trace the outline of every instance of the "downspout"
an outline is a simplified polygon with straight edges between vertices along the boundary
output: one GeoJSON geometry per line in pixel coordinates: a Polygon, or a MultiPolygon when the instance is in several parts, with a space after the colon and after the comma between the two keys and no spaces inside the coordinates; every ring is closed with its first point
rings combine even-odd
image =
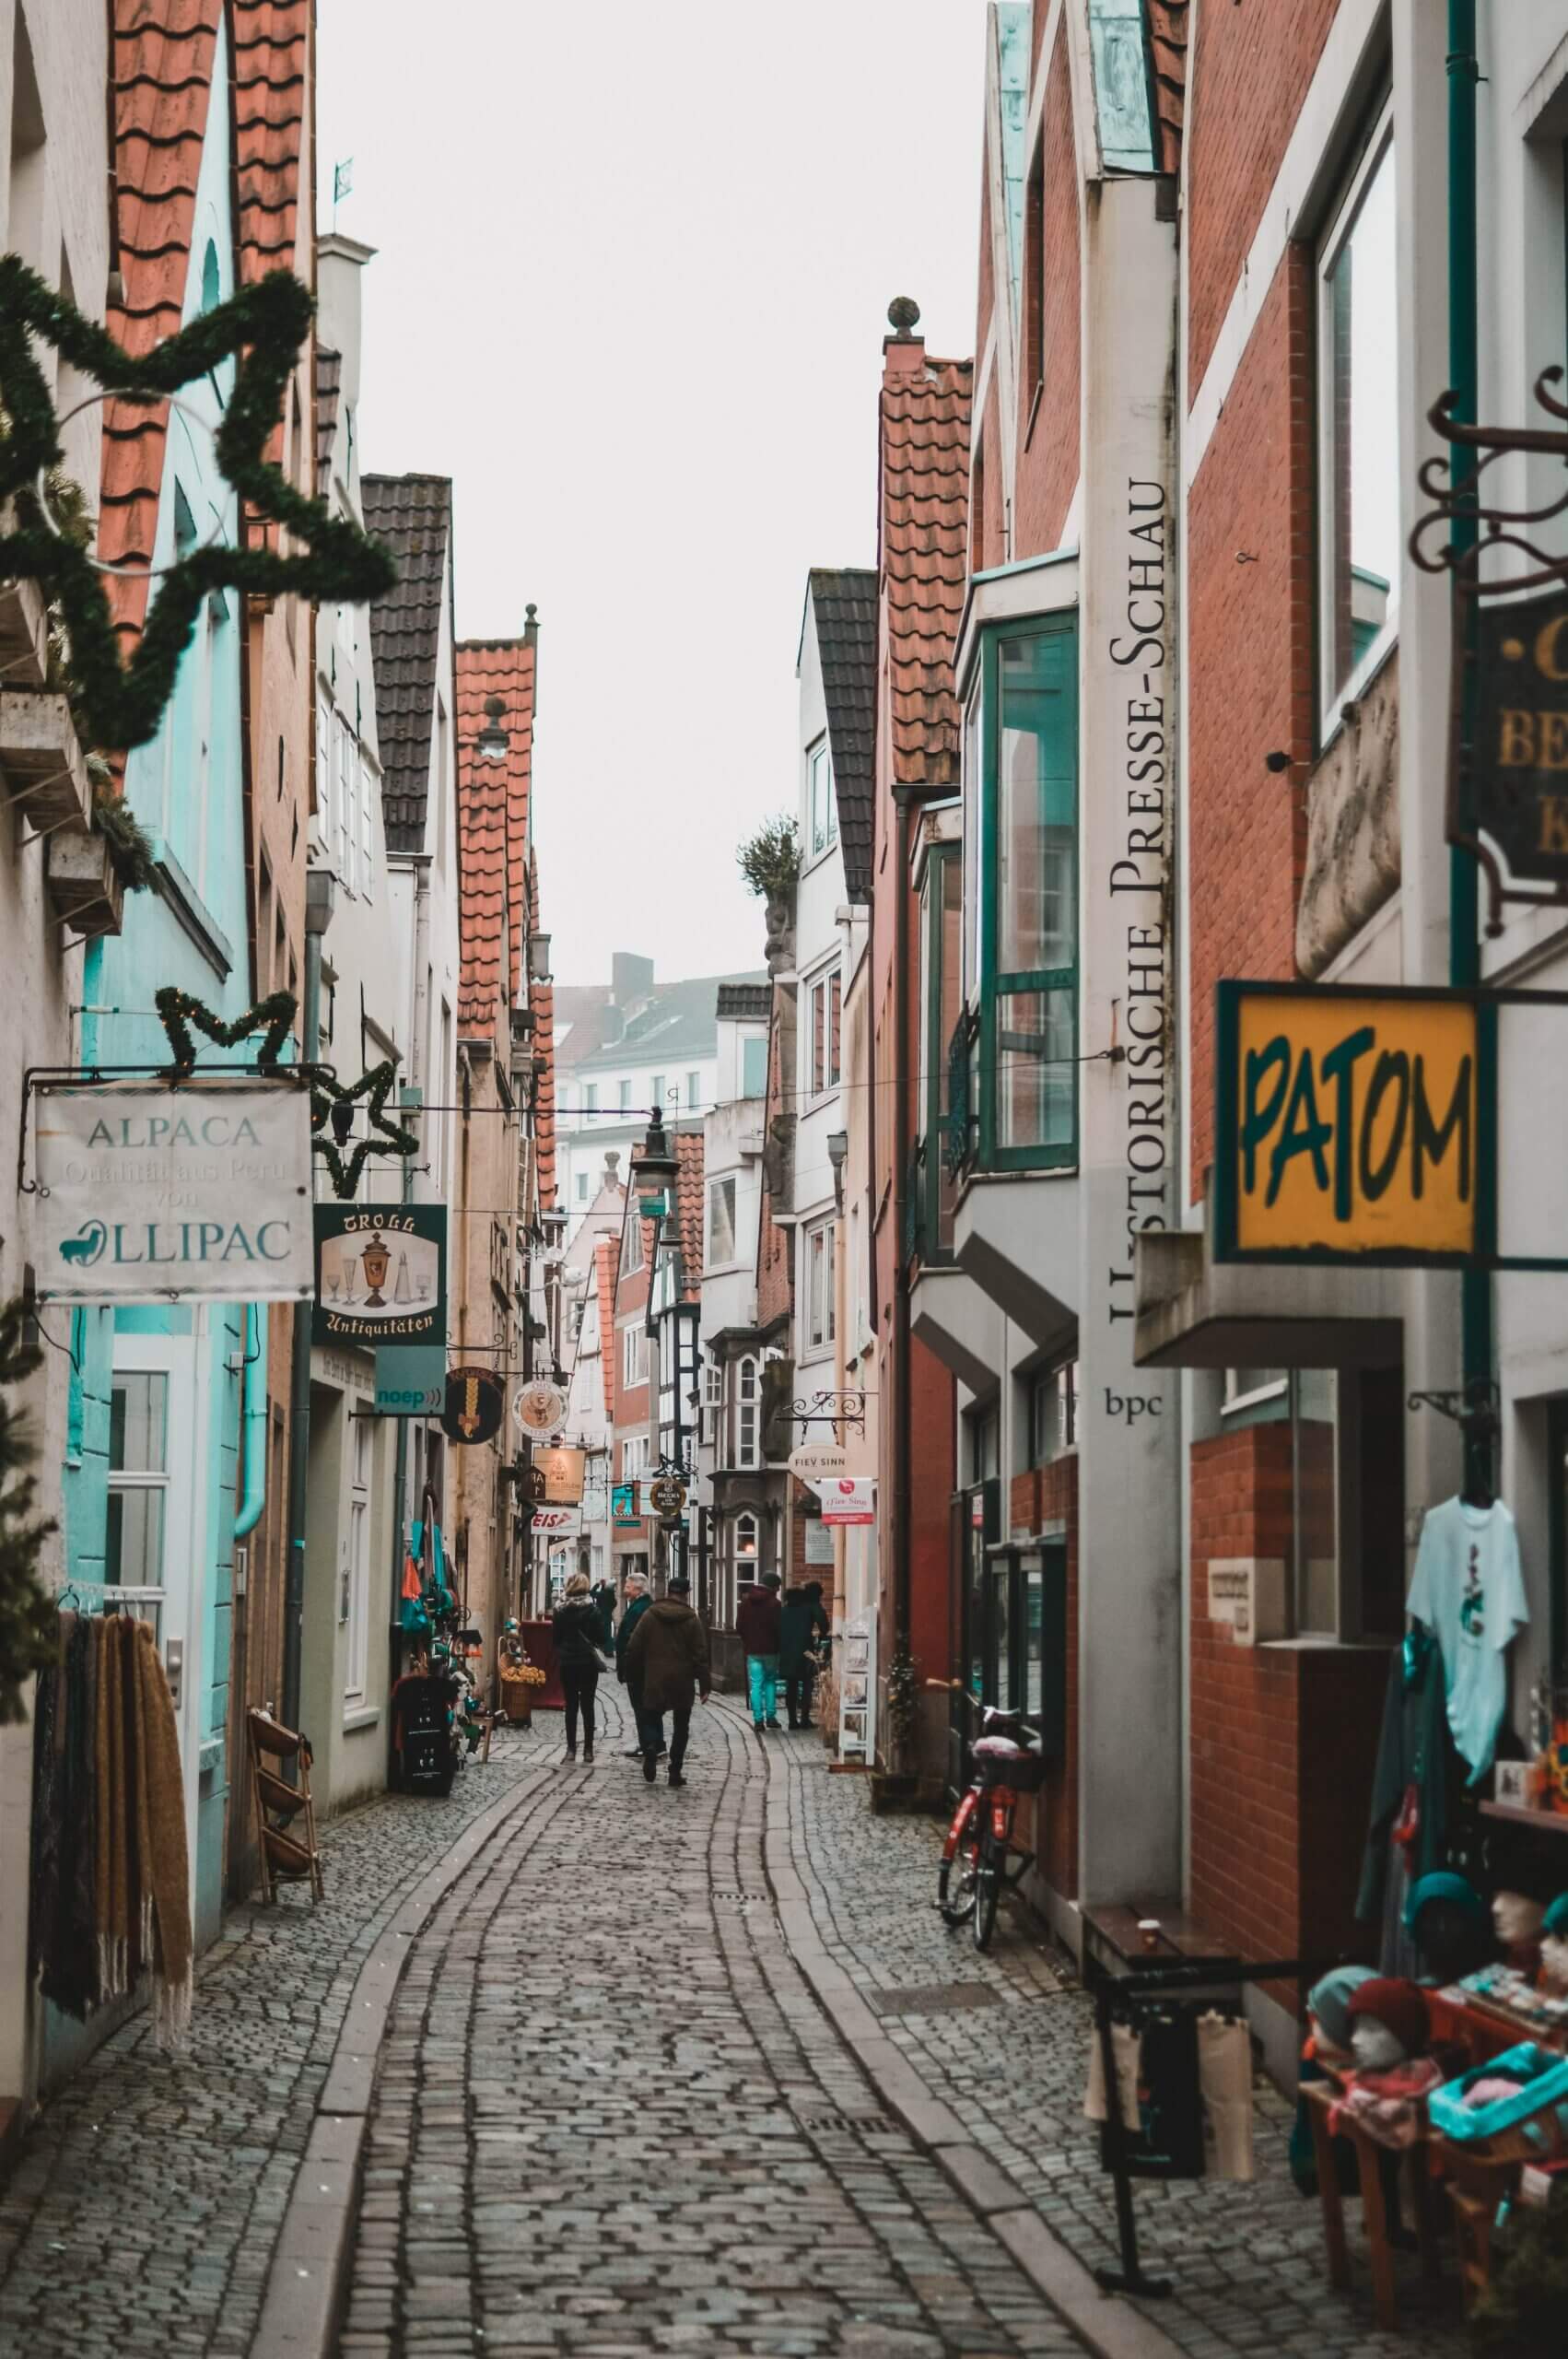
{"type": "MultiPolygon", "coordinates": [[[[1454,423],[1473,426],[1478,415],[1477,107],[1476,0],[1447,0],[1449,377],[1454,423]]],[[[1479,867],[1469,851],[1454,845],[1449,851],[1449,983],[1472,990],[1480,984],[1479,867]]],[[[1490,1384],[1493,1374],[1492,1307],[1490,1274],[1482,1268],[1467,1268],[1461,1273],[1462,1370],[1465,1388],[1490,1384]]],[[[1468,487],[1470,500],[1460,502],[1452,520],[1451,539],[1457,556],[1477,546],[1474,458],[1461,444],[1450,446],[1455,488],[1468,487]]],[[[1490,1439],[1471,1438],[1467,1428],[1465,1485],[1470,1485],[1472,1456],[1491,1455],[1490,1439]]],[[[1467,660],[1462,692],[1470,703],[1472,671],[1467,660]]],[[[1460,718],[1463,737],[1471,735],[1472,716],[1468,709],[1460,718]]],[[[1496,1476],[1489,1465],[1476,1468],[1491,1483],[1496,1476]]],[[[1452,577],[1454,597],[1460,595],[1457,570],[1452,577]]]]}
{"type": "MultiPolygon", "coordinates": [[[[422,857],[412,863],[415,902],[413,994],[409,1050],[411,1082],[400,1091],[400,1110],[405,1121],[410,1112],[424,1103],[424,1046],[427,1003],[425,986],[425,967],[428,933],[429,862],[422,857]]],[[[401,1666],[401,1633],[398,1615],[406,1549],[409,1419],[401,1415],[396,1421],[393,1515],[392,1520],[392,1619],[389,1641],[389,1684],[395,1684],[401,1666]]],[[[400,1157],[403,1203],[411,1203],[415,1190],[411,1157],[400,1157]]],[[[427,1141],[428,1133],[421,1124],[420,1136],[427,1141]]]]}
{"type": "MultiPolygon", "coordinates": [[[[298,1304],[294,1310],[291,1379],[288,1539],[285,1597],[282,1719],[287,1729],[298,1730],[301,1706],[310,1434],[311,1321],[308,1305],[298,1304]]],[[[333,910],[331,872],[310,871],[306,879],[301,1060],[307,1067],[316,1064],[320,1049],[320,1002],[323,933],[333,910]]]]}
{"type": "Polygon", "coordinates": [[[243,1491],[232,1534],[236,1543],[245,1540],[258,1524],[266,1505],[267,1336],[265,1306],[251,1305],[245,1309],[240,1429],[243,1491]]]}
{"type": "Polygon", "coordinates": [[[910,1303],[905,1237],[909,1119],[908,898],[910,801],[907,791],[895,788],[896,824],[894,921],[894,1100],[891,1149],[891,1220],[894,1330],[892,1361],[895,1375],[893,1542],[894,1560],[894,1628],[895,1654],[908,1651],[911,1627],[911,1568],[909,1559],[911,1457],[910,1303]]]}

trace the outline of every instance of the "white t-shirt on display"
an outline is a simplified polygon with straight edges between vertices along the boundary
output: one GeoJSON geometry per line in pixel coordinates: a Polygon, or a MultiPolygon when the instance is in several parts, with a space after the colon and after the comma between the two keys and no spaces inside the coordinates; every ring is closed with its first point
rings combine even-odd
{"type": "Polygon", "coordinates": [[[1500,1500],[1482,1510],[1454,1496],[1429,1512],[1425,1518],[1407,1610],[1437,1636],[1445,1669],[1449,1725],[1457,1750],[1471,1767],[1470,1784],[1476,1784],[1491,1766],[1506,1698],[1505,1649],[1528,1618],[1514,1516],[1500,1500]]]}

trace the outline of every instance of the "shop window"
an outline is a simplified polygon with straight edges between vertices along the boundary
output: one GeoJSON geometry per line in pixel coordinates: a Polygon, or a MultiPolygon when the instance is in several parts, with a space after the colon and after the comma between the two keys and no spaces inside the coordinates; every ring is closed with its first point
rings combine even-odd
{"type": "Polygon", "coordinates": [[[1032,1468],[1045,1466],[1077,1448],[1078,1362],[1070,1359],[1034,1375],[1029,1381],[1029,1463],[1032,1468]]]}
{"type": "Polygon", "coordinates": [[[977,1153],[982,1168],[1058,1168],[1075,1162],[1078,972],[1076,620],[1069,614],[1047,617],[1029,628],[996,626],[986,633],[965,733],[965,980],[976,1018],[946,1044],[951,1121],[959,1121],[959,1058],[970,1062],[954,1162],[967,1154],[969,1113],[977,1112],[977,1153]]]}
{"type": "Polygon", "coordinates": [[[808,753],[809,859],[815,859],[835,844],[837,836],[837,815],[830,752],[825,736],[808,753]]]}
{"type": "Polygon", "coordinates": [[[736,1202],[736,1180],[732,1175],[710,1182],[708,1193],[708,1231],[707,1266],[711,1269],[731,1263],[736,1257],[735,1215],[736,1202]]]}
{"type": "Polygon", "coordinates": [[[1325,739],[1337,728],[1342,705],[1354,698],[1397,633],[1401,546],[1399,499],[1401,474],[1398,409],[1395,158],[1391,107],[1384,112],[1345,187],[1318,254],[1318,534],[1321,555],[1319,662],[1325,739]]]}
{"type": "Polygon", "coordinates": [[[828,1220],[806,1231],[805,1242],[807,1272],[807,1345],[810,1350],[823,1350],[835,1342],[835,1224],[828,1220]]]}

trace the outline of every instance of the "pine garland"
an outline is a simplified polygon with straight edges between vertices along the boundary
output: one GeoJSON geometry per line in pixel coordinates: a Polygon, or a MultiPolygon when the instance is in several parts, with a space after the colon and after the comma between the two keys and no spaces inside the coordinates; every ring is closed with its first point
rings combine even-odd
{"type": "Polygon", "coordinates": [[[0,536],[0,578],[31,578],[60,609],[68,636],[74,701],[93,744],[125,752],[155,737],[205,597],[228,588],[264,596],[297,593],[311,602],[369,603],[386,594],[397,578],[391,554],[320,499],[304,495],[262,453],[281,416],[286,390],[315,308],[308,289],[287,271],[275,271],[190,323],[146,355],[134,357],[12,253],[0,260],[0,389],[9,430],[0,440],[0,503],[14,499],[18,528],[0,536]],[[296,555],[267,547],[199,547],[161,578],[130,662],[123,666],[103,580],[82,547],[49,528],[40,507],[36,479],[63,458],[53,399],[31,348],[33,334],[110,393],[170,395],[239,355],[237,380],[215,436],[219,466],[241,501],[307,545],[296,555]]]}
{"type": "Polygon", "coordinates": [[[165,986],[155,992],[154,1004],[170,1042],[173,1073],[177,1078],[187,1078],[195,1069],[198,1052],[190,1027],[193,1026],[217,1046],[233,1047],[264,1027],[266,1033],[254,1059],[258,1072],[277,1069],[280,1052],[293,1021],[298,1003],[293,993],[278,991],[258,1003],[232,1022],[224,1022],[193,994],[172,986],[165,986]]]}
{"type": "Polygon", "coordinates": [[[340,1201],[353,1200],[366,1162],[371,1156],[405,1157],[417,1152],[419,1142],[415,1133],[388,1119],[383,1109],[396,1076],[396,1066],[390,1059],[368,1069],[357,1083],[345,1087],[331,1074],[319,1074],[311,1094],[313,1133],[331,1120],[336,1139],[317,1138],[316,1144],[331,1172],[335,1194],[340,1201]],[[338,1150],[346,1141],[354,1104],[365,1097],[370,1134],[357,1144],[346,1161],[338,1150]]]}
{"type": "Polygon", "coordinates": [[[56,1529],[53,1520],[33,1518],[38,1485],[30,1469],[36,1456],[20,1414],[9,1403],[8,1390],[34,1373],[41,1362],[41,1351],[23,1341],[25,1309],[19,1297],[0,1308],[0,1726],[23,1719],[22,1688],[27,1680],[53,1659],[58,1638],[54,1603],[38,1583],[37,1571],[42,1543],[56,1529]]]}

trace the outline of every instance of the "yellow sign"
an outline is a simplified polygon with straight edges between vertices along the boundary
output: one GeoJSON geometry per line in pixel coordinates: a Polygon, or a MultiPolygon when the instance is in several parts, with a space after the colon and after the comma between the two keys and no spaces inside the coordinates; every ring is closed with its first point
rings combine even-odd
{"type": "Polygon", "coordinates": [[[1485,1124],[1480,1021],[1474,1001],[1447,993],[1270,987],[1230,982],[1220,986],[1216,1250],[1219,1259],[1306,1256],[1374,1262],[1446,1261],[1473,1257],[1487,1247],[1480,1208],[1491,1202],[1490,1120],[1485,1124]]]}

